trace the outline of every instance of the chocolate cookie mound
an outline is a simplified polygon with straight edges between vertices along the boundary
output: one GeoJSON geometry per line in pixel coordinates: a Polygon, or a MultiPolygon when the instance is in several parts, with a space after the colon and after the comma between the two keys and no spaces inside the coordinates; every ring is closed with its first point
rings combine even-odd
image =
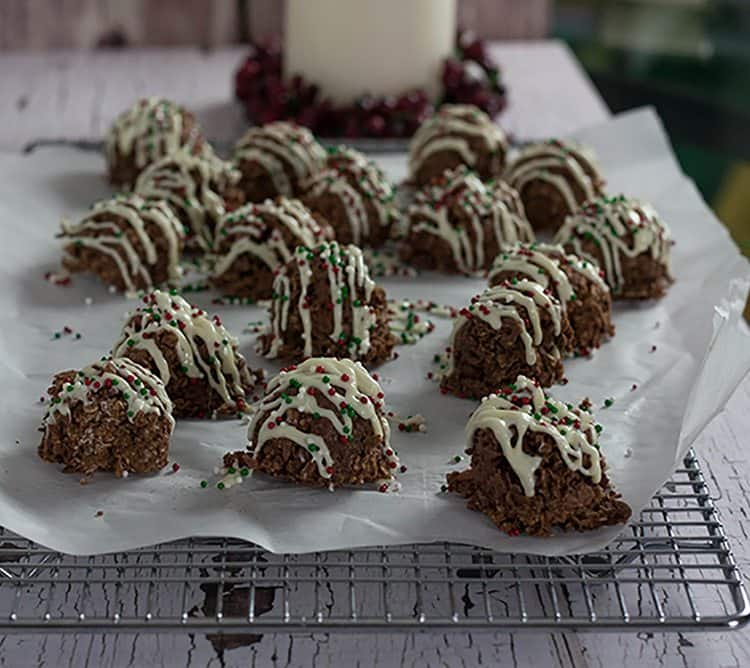
{"type": "Polygon", "coordinates": [[[572,254],[566,254],[561,245],[534,243],[504,246],[496,258],[489,273],[489,285],[493,286],[514,279],[526,279],[534,281],[552,291],[566,313],[572,329],[574,350],[583,355],[600,346],[603,341],[615,334],[615,328],[611,321],[611,298],[609,289],[602,277],[603,273],[597,264],[572,254]]]}
{"type": "Polygon", "coordinates": [[[269,331],[259,338],[259,351],[267,357],[296,362],[312,356],[326,356],[356,359],[370,365],[378,364],[390,358],[396,340],[389,330],[387,299],[384,290],[372,281],[361,250],[354,245],[340,246],[334,241],[314,248],[298,247],[294,258],[283,266],[274,280],[269,331]]]}
{"type": "Polygon", "coordinates": [[[463,165],[475,171],[481,179],[488,180],[499,176],[503,172],[508,145],[504,132],[491,119],[488,115],[473,105],[463,105],[445,104],[419,127],[410,144],[409,167],[411,178],[420,186],[425,185],[445,171],[463,165]]]}
{"type": "Polygon", "coordinates": [[[198,157],[183,151],[169,155],[148,167],[137,179],[135,191],[145,199],[166,201],[175,212],[187,230],[186,247],[190,250],[208,251],[213,244],[215,227],[223,215],[244,203],[244,195],[237,185],[241,174],[228,163],[214,156],[198,157]]]}
{"type": "Polygon", "coordinates": [[[206,146],[194,116],[182,107],[166,99],[154,97],[139,100],[129,109],[118,116],[105,138],[105,153],[108,165],[110,182],[117,187],[129,190],[133,187],[138,176],[146,167],[164,157],[182,149],[188,153],[196,155],[201,154],[206,146]]]}
{"type": "Polygon", "coordinates": [[[169,441],[173,430],[172,405],[161,380],[143,367],[128,359],[105,358],[80,370],[62,371],[55,376],[48,391],[49,407],[42,422],[43,437],[38,449],[39,456],[46,461],[64,464],[64,471],[89,476],[98,471],[109,471],[120,477],[129,473],[150,473],[158,471],[167,464],[169,441]]]}
{"type": "Polygon", "coordinates": [[[414,203],[408,209],[408,231],[400,249],[401,260],[423,269],[433,269],[444,272],[470,274],[489,269],[503,242],[533,241],[534,234],[513,191],[507,186],[487,186],[469,169],[462,166],[453,171],[449,170],[416,195],[414,203]]]}
{"type": "Polygon", "coordinates": [[[571,142],[554,139],[526,145],[509,164],[504,179],[520,193],[528,219],[536,231],[547,230],[556,231],[562,224],[566,216],[576,211],[583,202],[600,194],[604,183],[593,158],[586,149],[571,142]]]}
{"type": "Polygon", "coordinates": [[[350,243],[375,247],[380,246],[391,237],[391,229],[398,216],[394,189],[378,166],[363,155],[347,148],[336,158],[337,150],[329,154],[329,167],[310,178],[305,184],[304,203],[313,211],[323,216],[332,225],[337,240],[344,245],[350,243]]]}
{"type": "Polygon", "coordinates": [[[179,263],[185,236],[184,227],[165,201],[148,201],[135,194],[116,196],[93,205],[88,214],[75,224],[64,220],[61,224],[61,232],[58,236],[64,241],[62,267],[71,273],[90,272],[99,277],[106,285],[113,286],[122,292],[131,293],[163,284],[175,284],[181,276],[179,263]]]}
{"type": "Polygon", "coordinates": [[[515,380],[518,375],[527,375],[547,387],[563,378],[563,356],[571,350],[572,334],[568,320],[559,302],[552,292],[534,281],[511,279],[486,290],[472,299],[471,304],[460,311],[452,332],[446,369],[441,380],[441,389],[462,397],[479,398],[515,380]]]}
{"type": "Polygon", "coordinates": [[[254,300],[270,299],[273,291],[273,281],[277,269],[291,259],[297,246],[302,245],[312,247],[319,243],[333,238],[333,231],[326,222],[316,219],[300,201],[281,197],[275,201],[267,200],[261,204],[248,204],[222,217],[216,229],[214,248],[215,262],[211,278],[212,284],[229,295],[250,298],[254,300]]]}
{"type": "Polygon", "coordinates": [[[271,379],[253,417],[248,433],[248,453],[230,454],[225,457],[226,466],[243,466],[279,478],[307,485],[332,488],[342,485],[354,485],[391,480],[399,465],[397,456],[390,444],[390,429],[384,411],[383,390],[360,363],[349,360],[320,357],[310,359],[281,371],[279,375],[271,379]]]}
{"type": "Polygon", "coordinates": [[[239,352],[237,339],[226,330],[218,316],[209,317],[204,311],[193,306],[173,291],[169,293],[157,290],[143,297],[142,304],[129,316],[112,355],[130,358],[157,375],[166,386],[166,390],[174,405],[174,416],[180,418],[204,418],[232,415],[245,411],[253,388],[262,376],[250,371],[243,356],[239,352]]]}
{"type": "Polygon", "coordinates": [[[468,470],[447,474],[448,489],[467,498],[469,508],[485,513],[498,528],[511,535],[522,533],[537,536],[548,536],[556,529],[582,531],[625,523],[631,515],[631,509],[614,489],[607,475],[607,467],[598,442],[601,427],[588,412],[547,396],[537,384],[520,375],[513,384],[496,393],[483,398],[481,404],[472,415],[466,427],[467,451],[471,457],[471,466],[468,470]]]}
{"type": "Polygon", "coordinates": [[[614,197],[601,197],[588,202],[565,221],[555,240],[567,249],[588,260],[599,264],[603,270],[605,278],[615,298],[642,300],[662,297],[673,280],[670,271],[670,253],[673,243],[670,230],[651,205],[619,195],[614,197]]]}
{"type": "Polygon", "coordinates": [[[249,129],[236,144],[233,159],[242,176],[239,184],[248,202],[259,202],[279,196],[292,197],[302,194],[302,184],[325,167],[326,152],[308,129],[293,123],[279,121],[262,126],[249,129]]]}

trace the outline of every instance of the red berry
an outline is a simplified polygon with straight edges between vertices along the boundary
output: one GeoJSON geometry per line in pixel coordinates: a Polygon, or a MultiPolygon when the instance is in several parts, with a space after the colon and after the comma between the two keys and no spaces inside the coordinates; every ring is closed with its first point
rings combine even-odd
{"type": "Polygon", "coordinates": [[[370,117],[367,121],[365,125],[366,134],[375,137],[380,137],[385,134],[386,126],[386,122],[382,115],[377,114],[370,117]]]}

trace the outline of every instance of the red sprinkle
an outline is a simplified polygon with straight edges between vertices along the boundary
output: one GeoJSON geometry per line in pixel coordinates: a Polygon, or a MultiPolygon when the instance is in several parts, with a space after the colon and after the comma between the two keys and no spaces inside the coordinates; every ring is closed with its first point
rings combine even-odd
{"type": "Polygon", "coordinates": [[[180,470],[180,466],[179,464],[175,462],[172,466],[172,471],[175,473],[179,471],[180,470]]]}

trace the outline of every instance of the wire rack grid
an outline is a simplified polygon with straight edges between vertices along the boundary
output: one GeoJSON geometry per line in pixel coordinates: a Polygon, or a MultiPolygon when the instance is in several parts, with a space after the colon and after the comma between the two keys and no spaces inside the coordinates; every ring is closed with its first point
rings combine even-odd
{"type": "Polygon", "coordinates": [[[736,628],[748,621],[750,610],[744,586],[695,455],[691,451],[673,477],[615,543],[598,553],[560,559],[504,554],[480,548],[448,543],[387,547],[296,555],[274,555],[252,544],[232,539],[189,539],[123,553],[86,557],[72,557],[45,548],[4,530],[0,536],[0,632],[206,632],[230,637],[261,632],[464,630],[702,630],[736,628]]]}

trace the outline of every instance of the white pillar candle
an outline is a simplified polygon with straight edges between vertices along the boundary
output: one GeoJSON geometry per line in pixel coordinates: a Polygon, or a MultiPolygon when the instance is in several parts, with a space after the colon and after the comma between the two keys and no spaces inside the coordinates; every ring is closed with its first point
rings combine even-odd
{"type": "Polygon", "coordinates": [[[439,90],[442,60],[453,52],[456,28],[456,0],[287,0],[284,46],[284,66],[286,78],[300,73],[308,82],[318,84],[324,96],[332,99],[336,103],[348,103],[364,93],[375,95],[398,95],[411,89],[422,88],[434,99],[439,90]]]}

